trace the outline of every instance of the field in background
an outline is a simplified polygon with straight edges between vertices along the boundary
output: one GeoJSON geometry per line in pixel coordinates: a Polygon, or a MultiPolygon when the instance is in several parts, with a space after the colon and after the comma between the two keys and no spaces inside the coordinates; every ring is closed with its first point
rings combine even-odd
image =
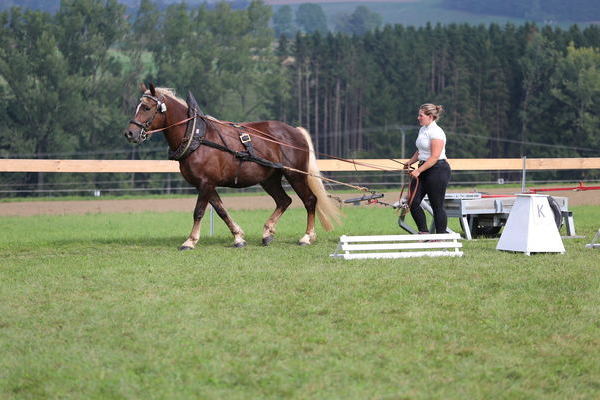
{"type": "MultiPolygon", "coordinates": [[[[392,0],[361,0],[359,1],[316,1],[322,8],[328,20],[330,30],[334,28],[333,22],[337,13],[351,14],[358,6],[362,5],[379,14],[383,19],[383,24],[401,24],[407,26],[423,26],[428,23],[435,24],[440,23],[445,25],[453,23],[467,23],[472,25],[496,23],[502,26],[508,23],[517,24],[525,23],[524,19],[501,16],[475,14],[442,8],[440,0],[418,0],[412,1],[400,0],[396,1],[392,0]]],[[[265,2],[272,5],[274,10],[285,4],[290,5],[294,10],[301,4],[307,2],[302,0],[273,0],[265,2]]],[[[566,29],[577,21],[552,23],[566,29]]],[[[577,23],[581,26],[585,26],[589,23],[577,23]]]]}
{"type": "MultiPolygon", "coordinates": [[[[508,23],[519,25],[525,23],[525,19],[502,16],[477,14],[455,10],[451,10],[441,7],[441,0],[364,0],[354,1],[332,0],[312,1],[321,6],[327,18],[330,30],[334,28],[333,23],[337,14],[351,14],[359,6],[365,6],[382,17],[384,24],[400,24],[406,26],[424,26],[428,23],[434,25],[438,23],[445,25],[454,23],[459,24],[463,23],[474,25],[495,23],[502,26],[508,23]]],[[[303,0],[267,0],[266,3],[272,5],[274,10],[286,4],[291,6],[295,10],[300,4],[308,2],[303,0]]],[[[572,25],[587,26],[590,22],[565,21],[561,22],[551,21],[552,25],[567,29],[572,25]]]]}
{"type": "Polygon", "coordinates": [[[599,207],[575,207],[578,234],[587,238],[565,240],[566,255],[541,254],[532,256],[495,251],[496,239],[464,242],[464,258],[364,261],[330,260],[340,234],[398,233],[394,212],[385,208],[348,207],[345,226],[330,233],[319,232],[319,241],[309,248],[295,245],[304,228],[305,212],[293,208],[281,220],[276,241],[268,249],[259,245],[262,226],[270,211],[233,211],[233,216],[246,231],[249,247],[233,250],[230,236],[222,222],[215,223],[215,236],[202,238],[198,249],[187,253],[176,250],[190,230],[189,213],[142,213],[0,218],[0,349],[0,398],[204,398],[211,399],[272,398],[383,399],[394,398],[522,398],[535,399],[594,398],[600,389],[599,342],[600,277],[598,251],[584,248],[600,225],[599,207]]]}

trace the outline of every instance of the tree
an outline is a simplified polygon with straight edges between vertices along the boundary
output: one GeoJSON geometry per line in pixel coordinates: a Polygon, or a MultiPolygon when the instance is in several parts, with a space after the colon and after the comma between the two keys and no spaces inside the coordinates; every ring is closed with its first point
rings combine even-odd
{"type": "Polygon", "coordinates": [[[293,11],[290,5],[285,5],[280,7],[279,7],[273,16],[273,26],[276,36],[279,37],[284,36],[288,38],[292,37],[296,33],[296,28],[293,21],[293,11]]]}
{"type": "Polygon", "coordinates": [[[128,28],[124,16],[124,6],[120,5],[117,0],[62,0],[61,7],[56,15],[56,21],[59,26],[58,37],[60,50],[69,61],[69,72],[82,74],[94,77],[98,71],[106,66],[110,47],[123,38],[128,28]]]}
{"type": "Polygon", "coordinates": [[[60,93],[66,91],[68,83],[67,64],[62,54],[56,51],[56,38],[51,32],[53,28],[50,15],[39,12],[27,11],[23,13],[18,9],[2,14],[0,42],[0,76],[3,82],[2,99],[6,110],[4,123],[0,125],[2,132],[2,151],[6,154],[22,153],[35,154],[44,154],[50,149],[56,136],[50,135],[57,121],[53,119],[61,104],[59,103],[60,93]]]}
{"type": "Polygon", "coordinates": [[[382,18],[378,13],[372,12],[367,6],[357,6],[352,14],[339,14],[336,19],[335,26],[336,31],[353,35],[357,35],[361,36],[368,32],[372,31],[378,28],[382,25],[382,18]]]}
{"type": "Polygon", "coordinates": [[[112,137],[97,133],[107,131],[107,127],[123,127],[127,120],[123,114],[124,100],[127,95],[128,87],[120,56],[115,51],[117,45],[123,42],[130,27],[125,18],[125,7],[116,0],[62,0],[60,9],[54,17],[58,41],[57,46],[59,52],[64,55],[68,66],[69,79],[83,82],[76,92],[86,100],[76,107],[81,111],[85,121],[77,136],[81,143],[80,148],[87,150],[111,145],[115,142],[112,137]]]}
{"type": "Polygon", "coordinates": [[[326,17],[321,6],[313,3],[303,3],[298,8],[296,12],[296,22],[298,26],[302,28],[304,32],[309,33],[318,32],[322,34],[326,33],[328,30],[326,17]]]}
{"type": "MultiPolygon", "coordinates": [[[[13,139],[4,141],[5,151],[11,154],[27,154],[42,158],[58,153],[90,150],[115,141],[104,132],[118,132],[125,122],[120,103],[114,99],[122,98],[123,83],[120,65],[109,53],[109,48],[122,39],[123,26],[118,26],[123,20],[120,6],[114,1],[90,1],[72,2],[64,0],[62,9],[54,16],[41,12],[12,10],[2,15],[0,47],[0,76],[3,83],[1,102],[7,107],[1,127],[10,127],[10,131],[3,131],[0,135],[5,139],[9,136],[13,139]]],[[[29,174],[26,182],[43,185],[46,178],[43,174],[29,174]]],[[[50,179],[61,180],[62,176],[52,175],[50,179]]]]}
{"type": "Polygon", "coordinates": [[[281,81],[277,75],[281,73],[272,48],[273,32],[269,26],[272,9],[261,1],[254,1],[244,10],[233,10],[228,2],[220,2],[212,9],[202,6],[195,10],[190,10],[183,4],[175,4],[168,7],[165,11],[157,40],[150,48],[157,63],[156,81],[162,85],[176,88],[184,97],[188,89],[195,93],[200,105],[209,113],[225,119],[236,120],[257,119],[266,113],[265,105],[270,103],[275,94],[274,87],[281,81]]]}
{"type": "Polygon", "coordinates": [[[543,126],[546,122],[542,116],[549,112],[548,97],[548,85],[550,77],[554,71],[558,54],[540,33],[533,26],[527,26],[523,29],[529,32],[524,53],[518,61],[522,74],[522,98],[520,114],[520,156],[527,156],[526,142],[531,141],[537,136],[543,136],[550,126],[543,126]]]}
{"type": "Polygon", "coordinates": [[[561,138],[566,143],[572,146],[588,148],[596,152],[600,150],[600,139],[598,133],[600,129],[600,118],[597,107],[600,102],[600,51],[596,48],[575,48],[572,43],[567,49],[567,55],[559,59],[556,70],[551,79],[552,88],[549,93],[560,102],[560,111],[553,116],[561,138]]]}

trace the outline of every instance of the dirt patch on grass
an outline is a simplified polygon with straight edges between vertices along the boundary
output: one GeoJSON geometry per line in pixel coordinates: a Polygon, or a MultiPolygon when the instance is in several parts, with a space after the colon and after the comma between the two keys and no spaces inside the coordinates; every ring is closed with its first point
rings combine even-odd
{"type": "MultiPolygon", "coordinates": [[[[47,201],[13,202],[0,203],[0,216],[66,215],[73,214],[110,213],[157,212],[170,212],[175,211],[192,213],[196,202],[195,195],[188,198],[161,199],[95,200],[73,201],[47,201]]],[[[274,209],[276,203],[268,196],[262,195],[254,196],[224,196],[223,201],[226,209],[237,210],[274,209]]],[[[600,205],[600,191],[563,191],[547,193],[553,196],[562,197],[568,197],[569,206],[586,205],[600,205]]],[[[493,194],[512,194],[516,193],[515,189],[486,189],[484,193],[493,194]]],[[[398,193],[387,193],[382,200],[391,203],[397,200],[398,193]]],[[[294,194],[292,207],[301,207],[302,205],[298,198],[294,194]]],[[[343,199],[360,197],[360,194],[344,194],[339,196],[343,199]]]]}

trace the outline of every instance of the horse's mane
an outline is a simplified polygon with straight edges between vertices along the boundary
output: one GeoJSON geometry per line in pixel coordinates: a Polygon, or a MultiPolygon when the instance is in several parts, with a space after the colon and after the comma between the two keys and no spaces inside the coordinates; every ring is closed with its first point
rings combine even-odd
{"type": "MultiPolygon", "coordinates": [[[[157,93],[171,98],[175,100],[181,104],[187,107],[187,102],[177,96],[174,89],[161,87],[159,87],[155,89],[157,93]]],[[[149,93],[149,91],[146,92],[149,93]]]]}

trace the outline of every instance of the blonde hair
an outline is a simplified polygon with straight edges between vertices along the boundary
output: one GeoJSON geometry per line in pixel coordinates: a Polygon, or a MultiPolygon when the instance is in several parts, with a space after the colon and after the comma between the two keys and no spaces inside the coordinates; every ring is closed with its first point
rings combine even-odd
{"type": "Polygon", "coordinates": [[[432,116],[434,120],[437,120],[440,116],[443,111],[444,110],[442,105],[437,105],[429,103],[427,103],[420,106],[418,110],[423,111],[424,115],[432,116]]]}

